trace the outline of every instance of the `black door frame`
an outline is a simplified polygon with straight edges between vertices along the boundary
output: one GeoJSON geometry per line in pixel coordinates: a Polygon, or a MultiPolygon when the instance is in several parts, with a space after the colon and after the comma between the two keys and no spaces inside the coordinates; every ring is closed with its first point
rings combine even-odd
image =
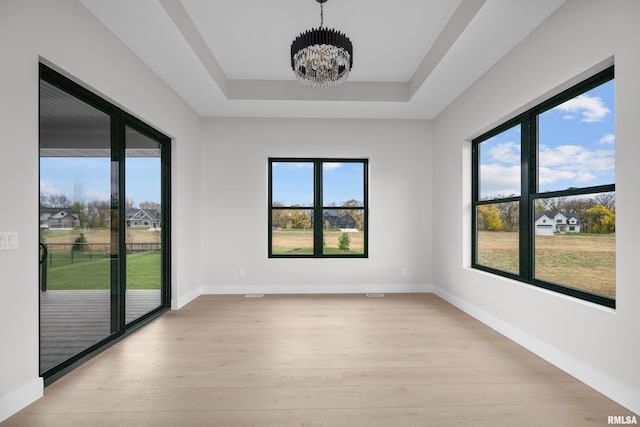
{"type": "Polygon", "coordinates": [[[40,373],[46,386],[102,351],[134,330],[170,309],[171,293],[171,188],[171,139],[164,134],[46,65],[39,63],[39,81],[46,81],[61,90],[110,116],[111,126],[111,234],[111,265],[110,269],[111,291],[110,313],[111,319],[111,332],[109,336],[77,354],[40,373]],[[124,221],[114,221],[115,217],[125,219],[125,151],[126,145],[125,130],[128,127],[158,142],[161,150],[161,266],[161,301],[158,307],[127,324],[125,320],[126,264],[126,245],[124,221]]]}

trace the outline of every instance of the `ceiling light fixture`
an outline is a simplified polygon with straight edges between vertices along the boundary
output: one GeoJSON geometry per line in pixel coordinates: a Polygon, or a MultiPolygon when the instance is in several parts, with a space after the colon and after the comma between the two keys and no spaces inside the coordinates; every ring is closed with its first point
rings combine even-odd
{"type": "Polygon", "coordinates": [[[299,81],[304,85],[310,87],[329,88],[336,87],[346,80],[353,65],[353,50],[352,43],[346,35],[333,29],[323,28],[323,4],[328,0],[315,0],[320,3],[321,13],[321,22],[319,28],[309,30],[300,34],[291,44],[291,65],[299,81]]]}

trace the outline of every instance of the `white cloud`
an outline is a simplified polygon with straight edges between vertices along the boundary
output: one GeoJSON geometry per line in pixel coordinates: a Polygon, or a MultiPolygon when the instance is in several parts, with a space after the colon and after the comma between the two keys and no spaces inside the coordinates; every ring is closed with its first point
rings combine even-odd
{"type": "Polygon", "coordinates": [[[40,191],[42,194],[55,195],[61,195],[66,193],[62,190],[57,188],[51,183],[46,181],[41,180],[40,183],[40,191]]]}
{"type": "Polygon", "coordinates": [[[504,166],[496,164],[483,164],[480,168],[481,197],[492,197],[498,195],[520,194],[520,165],[510,166],[504,166]]]}
{"type": "Polygon", "coordinates": [[[304,169],[313,168],[313,163],[299,162],[274,162],[273,164],[273,168],[286,168],[284,169],[289,170],[304,169]]]}
{"type": "Polygon", "coordinates": [[[594,157],[589,160],[589,165],[593,170],[598,171],[609,171],[615,169],[615,153],[612,151],[596,151],[594,157]]]}
{"type": "Polygon", "coordinates": [[[539,183],[542,185],[557,182],[563,180],[568,180],[578,183],[589,183],[595,181],[600,177],[606,175],[615,169],[615,150],[599,150],[591,151],[582,146],[572,145],[559,146],[551,148],[542,144],[539,148],[539,157],[540,161],[539,174],[539,183]]]}
{"type": "Polygon", "coordinates": [[[539,161],[541,165],[548,166],[554,166],[565,165],[569,162],[574,161],[584,152],[584,147],[576,145],[566,145],[550,148],[544,145],[540,145],[539,150],[539,161]]]}
{"type": "Polygon", "coordinates": [[[543,167],[539,167],[539,184],[542,185],[557,182],[563,180],[571,180],[576,177],[576,173],[571,171],[560,170],[551,168],[543,167]]]}
{"type": "Polygon", "coordinates": [[[342,165],[342,163],[337,163],[325,162],[327,163],[323,163],[323,170],[334,170],[340,168],[342,165]]]}
{"type": "Polygon", "coordinates": [[[513,164],[519,164],[521,159],[521,149],[520,144],[513,142],[508,142],[496,145],[489,150],[490,155],[492,160],[497,162],[513,164]]]}
{"type": "Polygon", "coordinates": [[[593,174],[589,172],[577,172],[575,180],[580,183],[587,183],[592,181],[596,179],[597,177],[593,174]]]}
{"type": "Polygon", "coordinates": [[[286,164],[292,168],[297,169],[306,169],[313,168],[313,163],[284,163],[286,164]]]}
{"type": "MultiPolygon", "coordinates": [[[[601,98],[588,96],[589,95],[582,94],[554,108],[566,112],[580,114],[583,122],[598,122],[603,120],[611,111],[604,103],[601,98]]],[[[563,115],[563,118],[568,119],[577,118],[574,114],[563,115]]]]}
{"type": "Polygon", "coordinates": [[[602,136],[599,141],[600,144],[614,144],[615,142],[615,135],[613,134],[606,134],[602,136]]]}
{"type": "MultiPolygon", "coordinates": [[[[566,186],[592,185],[603,179],[613,178],[610,173],[615,170],[615,150],[590,150],[583,146],[577,145],[566,145],[554,147],[539,145],[539,183],[542,189],[551,184],[566,181],[566,186]]],[[[518,194],[520,190],[520,166],[519,159],[513,166],[504,164],[508,160],[513,160],[516,149],[508,143],[501,147],[496,147],[495,153],[491,152],[495,160],[500,160],[504,163],[486,163],[481,165],[480,175],[481,183],[481,197],[501,195],[518,194]]]]}

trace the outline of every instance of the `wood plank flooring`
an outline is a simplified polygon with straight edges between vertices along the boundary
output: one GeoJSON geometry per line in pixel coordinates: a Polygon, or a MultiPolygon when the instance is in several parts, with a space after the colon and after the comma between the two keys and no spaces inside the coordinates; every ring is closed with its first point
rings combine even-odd
{"type": "MultiPolygon", "coordinates": [[[[63,361],[107,337],[110,333],[110,290],[51,290],[46,292],[40,292],[40,373],[63,361]]],[[[127,290],[126,295],[126,319],[127,323],[158,307],[161,303],[160,290],[127,290]]]]}
{"type": "Polygon", "coordinates": [[[1,426],[240,426],[279,427],[310,426],[389,427],[420,426],[605,426],[609,415],[633,415],[629,411],[433,295],[429,294],[402,294],[369,299],[363,295],[267,296],[261,299],[238,296],[202,296],[180,310],[167,313],[45,389],[45,396],[8,420],[1,426]]]}

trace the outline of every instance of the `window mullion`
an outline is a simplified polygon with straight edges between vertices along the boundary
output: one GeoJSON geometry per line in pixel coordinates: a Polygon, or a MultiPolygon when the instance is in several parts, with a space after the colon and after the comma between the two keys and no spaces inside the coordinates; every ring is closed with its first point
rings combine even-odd
{"type": "Polygon", "coordinates": [[[536,158],[537,144],[535,116],[531,114],[526,114],[522,123],[521,142],[521,185],[519,229],[519,261],[520,277],[525,280],[530,280],[533,273],[533,255],[532,220],[533,216],[532,201],[531,194],[533,194],[537,185],[536,162],[536,158]]]}
{"type": "Polygon", "coordinates": [[[477,202],[479,199],[479,148],[477,142],[473,142],[472,145],[472,211],[471,216],[472,242],[471,249],[472,253],[471,255],[472,265],[476,265],[478,262],[477,252],[478,248],[477,235],[477,202]]]}
{"type": "Polygon", "coordinates": [[[314,256],[323,256],[323,226],[322,222],[323,214],[323,187],[322,182],[323,166],[323,162],[319,160],[314,160],[314,207],[313,212],[314,248],[314,256]]]}

